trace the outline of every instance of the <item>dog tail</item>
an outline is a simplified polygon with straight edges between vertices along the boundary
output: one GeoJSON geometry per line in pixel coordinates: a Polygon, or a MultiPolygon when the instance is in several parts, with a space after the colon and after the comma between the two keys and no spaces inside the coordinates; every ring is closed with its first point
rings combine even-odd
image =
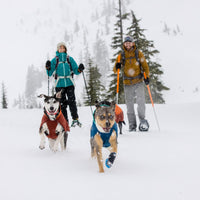
{"type": "Polygon", "coordinates": [[[67,144],[68,134],[66,131],[64,134],[64,149],[66,149],[67,144]]]}

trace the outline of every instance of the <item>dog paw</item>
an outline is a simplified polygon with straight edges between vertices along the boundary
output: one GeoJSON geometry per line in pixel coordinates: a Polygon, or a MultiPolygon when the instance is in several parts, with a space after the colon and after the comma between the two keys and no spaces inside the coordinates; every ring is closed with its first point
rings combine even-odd
{"type": "Polygon", "coordinates": [[[93,159],[97,158],[96,154],[95,153],[91,153],[91,158],[93,159]]]}
{"type": "Polygon", "coordinates": [[[45,146],[40,146],[38,147],[42,150],[45,149],[45,146]]]}
{"type": "Polygon", "coordinates": [[[98,171],[101,173],[104,173],[104,170],[102,169],[98,171]]]}
{"type": "Polygon", "coordinates": [[[55,154],[58,150],[58,147],[54,147],[51,149],[55,154]]]}

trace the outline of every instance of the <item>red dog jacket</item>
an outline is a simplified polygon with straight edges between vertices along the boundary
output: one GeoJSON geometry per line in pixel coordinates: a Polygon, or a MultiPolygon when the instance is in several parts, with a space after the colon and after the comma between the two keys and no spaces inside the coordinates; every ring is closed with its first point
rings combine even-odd
{"type": "Polygon", "coordinates": [[[45,113],[43,116],[41,121],[40,130],[42,126],[45,123],[47,123],[48,128],[50,133],[49,134],[47,137],[52,139],[56,139],[58,135],[56,133],[56,131],[55,131],[58,124],[59,123],[60,123],[62,127],[63,127],[65,131],[70,131],[68,123],[65,118],[63,114],[62,113],[61,111],[54,121],[51,121],[45,113]]]}

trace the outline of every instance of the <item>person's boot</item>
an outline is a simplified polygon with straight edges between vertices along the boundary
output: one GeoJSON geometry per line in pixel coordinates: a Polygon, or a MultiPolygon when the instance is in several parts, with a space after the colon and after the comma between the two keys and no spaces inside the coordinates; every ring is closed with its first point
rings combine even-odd
{"type": "Polygon", "coordinates": [[[71,127],[73,127],[77,126],[81,127],[82,125],[78,119],[76,119],[72,121],[71,127]]]}
{"type": "Polygon", "coordinates": [[[136,132],[136,128],[129,128],[129,132],[136,132]]]}
{"type": "Polygon", "coordinates": [[[140,121],[139,130],[143,132],[144,131],[148,131],[149,127],[149,124],[147,120],[144,119],[140,121]]]}
{"type": "Polygon", "coordinates": [[[129,128],[129,132],[136,132],[136,127],[138,126],[134,125],[130,125],[129,128]]]}

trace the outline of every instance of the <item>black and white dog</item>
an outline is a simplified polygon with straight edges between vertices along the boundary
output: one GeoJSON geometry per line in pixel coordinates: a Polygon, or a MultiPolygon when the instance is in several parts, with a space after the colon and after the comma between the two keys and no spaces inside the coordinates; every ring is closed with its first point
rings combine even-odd
{"type": "Polygon", "coordinates": [[[66,149],[67,138],[68,136],[68,131],[70,131],[68,123],[63,115],[61,111],[60,104],[61,92],[63,91],[59,92],[53,96],[47,96],[43,94],[42,94],[37,97],[41,98],[44,97],[44,114],[42,118],[40,127],[39,132],[41,139],[39,147],[41,150],[45,148],[45,138],[47,137],[49,141],[49,145],[50,149],[54,152],[58,151],[58,147],[60,143],[61,149],[62,151],[66,149]]]}

